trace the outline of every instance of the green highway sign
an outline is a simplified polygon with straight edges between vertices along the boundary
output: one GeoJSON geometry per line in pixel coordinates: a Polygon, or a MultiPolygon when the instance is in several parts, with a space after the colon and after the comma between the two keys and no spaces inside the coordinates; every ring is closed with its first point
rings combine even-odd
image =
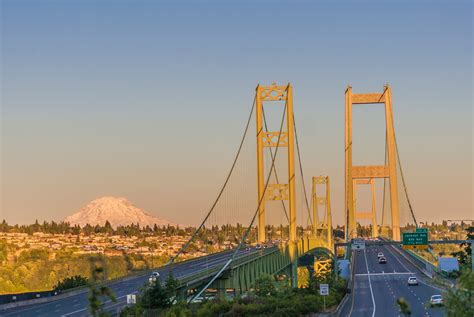
{"type": "Polygon", "coordinates": [[[417,232],[413,233],[409,232],[411,233],[403,233],[403,245],[427,245],[428,243],[428,233],[426,232],[417,232]]]}
{"type": "Polygon", "coordinates": [[[416,233],[428,233],[428,228],[416,228],[416,233]]]}

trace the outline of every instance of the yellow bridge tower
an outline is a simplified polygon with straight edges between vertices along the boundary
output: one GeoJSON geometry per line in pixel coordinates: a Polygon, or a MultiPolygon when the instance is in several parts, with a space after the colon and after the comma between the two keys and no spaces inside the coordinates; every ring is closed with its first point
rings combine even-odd
{"type": "Polygon", "coordinates": [[[391,91],[390,87],[386,85],[382,93],[352,94],[352,87],[348,87],[345,93],[345,181],[346,185],[345,196],[346,230],[346,241],[357,236],[356,217],[354,206],[354,180],[358,179],[377,178],[389,178],[392,234],[392,239],[396,241],[400,241],[399,209],[397,179],[395,134],[394,130],[391,91]],[[352,161],[352,109],[353,105],[362,104],[381,104],[385,104],[385,114],[387,145],[388,165],[362,166],[353,166],[352,161]]]}
{"type": "Polygon", "coordinates": [[[256,89],[256,118],[257,140],[257,182],[259,209],[258,212],[258,241],[263,244],[266,240],[265,223],[265,202],[269,200],[288,200],[289,220],[289,247],[292,264],[291,270],[292,274],[292,286],[297,288],[297,268],[296,245],[297,241],[296,222],[295,174],[294,161],[294,138],[293,103],[293,92],[291,84],[284,86],[279,86],[274,83],[270,86],[264,86],[258,85],[256,89]],[[266,184],[264,164],[264,147],[287,147],[288,171],[288,182],[285,184],[266,184]],[[271,101],[285,101],[286,123],[286,131],[263,131],[263,103],[271,101]]]}
{"type": "Polygon", "coordinates": [[[313,221],[312,228],[313,226],[313,233],[316,237],[321,238],[320,232],[326,230],[325,244],[329,250],[332,250],[333,240],[332,220],[330,198],[330,180],[328,176],[320,176],[312,178],[312,199],[313,221]],[[325,195],[321,197],[318,197],[317,192],[317,185],[325,185],[325,195]],[[319,219],[319,214],[318,205],[324,205],[324,215],[322,223],[319,219]]]}

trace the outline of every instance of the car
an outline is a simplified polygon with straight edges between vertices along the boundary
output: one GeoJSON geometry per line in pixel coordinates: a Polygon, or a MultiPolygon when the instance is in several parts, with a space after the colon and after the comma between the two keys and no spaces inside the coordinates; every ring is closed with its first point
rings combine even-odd
{"type": "Polygon", "coordinates": [[[256,249],[260,249],[263,247],[259,244],[257,244],[256,247],[256,249]]]}
{"type": "Polygon", "coordinates": [[[430,299],[430,306],[442,306],[443,304],[443,299],[442,295],[432,295],[430,299]]]}
{"type": "Polygon", "coordinates": [[[379,252],[377,256],[378,258],[383,257],[384,257],[384,254],[381,252],[379,252]]]}
{"type": "Polygon", "coordinates": [[[410,276],[412,277],[409,277],[407,282],[408,284],[408,286],[414,285],[418,285],[418,282],[416,277],[414,276],[410,276]]]}
{"type": "Polygon", "coordinates": [[[250,251],[252,249],[250,247],[246,247],[245,250],[246,251],[250,251]]]}
{"type": "Polygon", "coordinates": [[[382,258],[381,256],[378,260],[379,264],[386,264],[387,262],[386,258],[382,256],[382,258]]]}
{"type": "Polygon", "coordinates": [[[151,284],[154,283],[159,279],[160,275],[158,272],[154,272],[150,275],[149,279],[149,283],[151,284]]]}

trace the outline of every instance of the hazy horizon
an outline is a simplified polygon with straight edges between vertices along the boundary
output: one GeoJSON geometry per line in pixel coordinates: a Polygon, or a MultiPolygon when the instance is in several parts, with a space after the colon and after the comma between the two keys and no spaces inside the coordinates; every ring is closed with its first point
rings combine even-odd
{"type": "MultiPolygon", "coordinates": [[[[419,220],[438,223],[445,219],[474,219],[473,179],[472,42],[472,1],[398,2],[360,1],[282,2],[271,6],[266,2],[218,2],[84,1],[19,1],[3,0],[1,4],[1,161],[0,218],[12,223],[26,224],[46,220],[60,221],[94,199],[104,196],[126,197],[136,206],[158,217],[177,223],[196,225],[211,205],[231,165],[241,137],[257,84],[290,83],[294,86],[294,106],[307,185],[312,176],[324,174],[331,176],[333,217],[336,224],[342,224],[344,197],[344,91],[349,84],[355,93],[381,92],[387,82],[392,88],[396,134],[410,196],[419,220]]],[[[383,110],[364,106],[354,112],[354,163],[377,164],[384,160],[384,133],[383,110]]],[[[249,180],[254,187],[257,179],[250,175],[249,180]]]]}

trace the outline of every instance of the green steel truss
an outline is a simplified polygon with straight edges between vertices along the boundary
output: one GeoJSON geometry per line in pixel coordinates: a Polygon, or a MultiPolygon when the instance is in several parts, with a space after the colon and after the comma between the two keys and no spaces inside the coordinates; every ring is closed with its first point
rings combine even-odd
{"type": "MultiPolygon", "coordinates": [[[[289,248],[287,244],[264,249],[245,255],[236,258],[227,270],[226,270],[210,285],[209,289],[221,290],[234,289],[237,294],[243,293],[251,289],[256,279],[263,274],[274,275],[284,272],[289,269],[291,263],[289,248]]],[[[179,278],[181,298],[186,296],[188,290],[196,290],[202,287],[212,279],[219,271],[223,265],[216,265],[190,274],[179,278]]],[[[327,253],[332,255],[332,251],[327,247],[327,243],[323,240],[311,237],[298,239],[297,244],[297,258],[301,257],[306,254],[322,250],[327,253]]]]}

